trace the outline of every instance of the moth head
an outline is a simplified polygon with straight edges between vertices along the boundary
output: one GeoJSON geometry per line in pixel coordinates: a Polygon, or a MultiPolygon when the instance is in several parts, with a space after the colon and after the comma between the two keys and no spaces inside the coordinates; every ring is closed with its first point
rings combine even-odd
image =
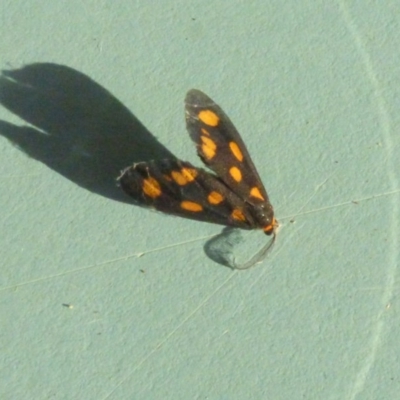
{"type": "Polygon", "coordinates": [[[263,228],[264,233],[269,236],[273,234],[275,237],[276,232],[276,228],[277,229],[279,225],[277,220],[273,217],[270,224],[265,225],[263,228]]]}

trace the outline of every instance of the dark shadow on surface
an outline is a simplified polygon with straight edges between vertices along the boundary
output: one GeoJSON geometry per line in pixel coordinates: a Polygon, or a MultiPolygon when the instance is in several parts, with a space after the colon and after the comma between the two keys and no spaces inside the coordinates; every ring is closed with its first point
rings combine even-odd
{"type": "MultiPolygon", "coordinates": [[[[19,126],[0,120],[0,134],[9,140],[27,155],[43,163],[53,170],[85,189],[111,199],[127,203],[135,203],[116,183],[121,170],[136,162],[176,158],[173,154],[158,141],[130,111],[109,92],[87,76],[69,67],[48,63],[39,63],[26,66],[20,69],[3,71],[0,77],[0,104],[33,126],[19,126]]],[[[232,250],[238,239],[238,232],[232,228],[225,228],[221,233],[207,242],[203,248],[207,256],[217,263],[233,268],[234,263],[232,250]]]]}
{"type": "Polygon", "coordinates": [[[27,154],[85,189],[114,200],[131,203],[130,199],[117,185],[116,179],[122,169],[136,162],[176,157],[158,141],[131,112],[110,93],[87,76],[69,67],[48,63],[38,63],[26,66],[20,69],[3,71],[0,81],[0,104],[33,126],[19,126],[0,120],[0,133],[27,154]]]}

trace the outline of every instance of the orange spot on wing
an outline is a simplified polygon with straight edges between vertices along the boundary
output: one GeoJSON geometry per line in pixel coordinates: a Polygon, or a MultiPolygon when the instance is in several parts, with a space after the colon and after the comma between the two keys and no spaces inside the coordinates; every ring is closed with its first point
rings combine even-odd
{"type": "Polygon", "coordinates": [[[196,177],[198,173],[195,169],[185,168],[183,168],[179,171],[172,171],[171,174],[172,179],[179,185],[182,186],[193,181],[196,177]]]}
{"type": "Polygon", "coordinates": [[[192,168],[182,168],[182,173],[186,178],[187,180],[191,182],[192,181],[197,177],[198,173],[198,172],[196,169],[192,168]]]}
{"type": "Polygon", "coordinates": [[[253,187],[250,191],[250,196],[257,198],[264,201],[265,200],[260,191],[259,188],[255,187],[253,187]]]}
{"type": "Polygon", "coordinates": [[[243,213],[240,209],[234,209],[231,214],[232,218],[236,220],[242,221],[246,221],[246,219],[243,213]]]}
{"type": "Polygon", "coordinates": [[[236,182],[240,182],[242,179],[242,174],[240,170],[236,167],[231,167],[229,170],[229,172],[231,176],[236,182]]]}
{"type": "Polygon", "coordinates": [[[209,126],[210,126],[214,127],[218,125],[219,122],[219,118],[217,114],[210,110],[203,110],[198,113],[198,117],[200,121],[209,126]]]}
{"type": "Polygon", "coordinates": [[[243,158],[243,155],[239,147],[236,142],[230,142],[229,145],[231,151],[235,157],[238,161],[242,162],[243,158]]]}
{"type": "Polygon", "coordinates": [[[204,136],[202,136],[200,137],[202,142],[201,149],[204,155],[207,159],[211,159],[215,156],[217,147],[214,141],[208,137],[204,136]]]}
{"type": "Polygon", "coordinates": [[[155,198],[161,195],[161,189],[160,185],[157,180],[151,177],[150,177],[143,180],[142,189],[143,191],[148,197],[155,198]]]}
{"type": "Polygon", "coordinates": [[[210,134],[206,129],[202,128],[201,129],[202,134],[207,135],[205,136],[210,136],[210,134]]]}
{"type": "Polygon", "coordinates": [[[210,204],[212,204],[216,205],[222,202],[224,198],[219,192],[213,191],[208,195],[208,198],[207,198],[210,204]]]}
{"type": "Polygon", "coordinates": [[[199,212],[203,210],[203,207],[199,204],[194,202],[188,201],[182,201],[180,205],[182,209],[189,211],[195,212],[199,212]]]}

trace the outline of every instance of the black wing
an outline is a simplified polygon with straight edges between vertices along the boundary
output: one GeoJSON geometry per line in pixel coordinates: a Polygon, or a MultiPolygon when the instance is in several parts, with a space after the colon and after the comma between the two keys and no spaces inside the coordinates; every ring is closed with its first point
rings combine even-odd
{"type": "Polygon", "coordinates": [[[272,233],[276,224],[274,217],[273,208],[269,201],[267,193],[242,139],[235,127],[228,117],[216,103],[199,90],[193,89],[187,93],[185,101],[186,118],[187,128],[192,139],[196,144],[198,153],[205,164],[217,174],[221,181],[244,202],[248,213],[252,215],[255,227],[262,227],[267,234],[272,233]]]}
{"type": "Polygon", "coordinates": [[[119,178],[122,189],[140,204],[152,207],[159,211],[191,219],[246,229],[253,229],[259,227],[243,200],[234,193],[221,181],[215,176],[186,162],[178,160],[161,160],[138,163],[124,170],[119,178]]]}

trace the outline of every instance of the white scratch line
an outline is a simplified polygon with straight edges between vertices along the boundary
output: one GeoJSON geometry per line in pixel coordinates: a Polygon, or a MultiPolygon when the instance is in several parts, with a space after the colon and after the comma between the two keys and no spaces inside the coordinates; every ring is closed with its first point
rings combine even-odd
{"type": "MultiPolygon", "coordinates": [[[[393,162],[393,149],[391,135],[391,121],[385,99],[380,88],[380,84],[375,73],[373,63],[360,35],[346,4],[343,0],[339,0],[338,4],[348,30],[354,42],[356,48],[364,64],[366,74],[374,91],[375,99],[377,103],[383,135],[387,145],[388,161],[391,167],[387,172],[392,188],[398,187],[397,177],[394,171],[393,162]]],[[[383,339],[384,317],[385,308],[381,310],[375,318],[375,325],[371,335],[368,354],[365,358],[363,364],[358,372],[348,395],[348,399],[355,400],[364,389],[366,383],[368,383],[368,377],[373,366],[383,339]]],[[[390,243],[389,250],[391,249],[391,256],[388,264],[386,284],[381,298],[382,304],[389,304],[393,294],[396,279],[398,235],[398,217],[399,212],[398,199],[394,198],[392,202],[393,212],[393,216],[391,219],[392,242],[390,243]]],[[[391,193],[399,193],[397,189],[391,193]]]]}

